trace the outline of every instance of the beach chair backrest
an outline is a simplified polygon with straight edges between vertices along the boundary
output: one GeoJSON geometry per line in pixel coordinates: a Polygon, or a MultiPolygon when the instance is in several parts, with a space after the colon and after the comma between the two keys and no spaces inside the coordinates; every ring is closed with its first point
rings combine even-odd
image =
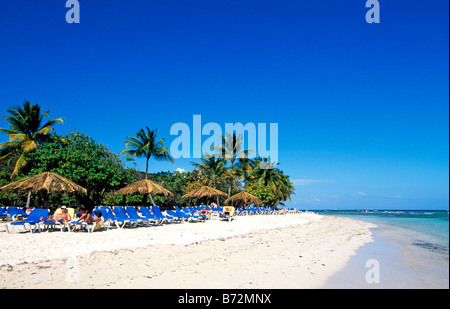
{"type": "Polygon", "coordinates": [[[38,209],[36,208],[32,210],[25,221],[39,221],[42,216],[45,220],[49,214],[49,210],[47,209],[38,209]]]}
{"type": "Polygon", "coordinates": [[[230,216],[233,216],[234,212],[234,210],[235,208],[231,206],[224,206],[223,209],[224,214],[226,212],[228,212],[230,216]]]}
{"type": "Polygon", "coordinates": [[[99,210],[102,214],[102,217],[105,219],[110,219],[114,221],[116,219],[110,208],[111,207],[104,206],[100,206],[93,210],[95,211],[99,210]]]}
{"type": "Polygon", "coordinates": [[[140,212],[141,212],[143,216],[148,217],[153,217],[153,215],[150,211],[148,207],[140,207],[140,212]]]}
{"type": "Polygon", "coordinates": [[[126,219],[130,218],[129,217],[126,213],[123,207],[121,206],[114,206],[114,212],[117,218],[126,219]]]}
{"type": "Polygon", "coordinates": [[[152,209],[151,207],[153,214],[155,214],[157,216],[163,216],[161,211],[159,207],[157,206],[152,206],[152,209]]]}
{"type": "Polygon", "coordinates": [[[126,213],[128,214],[130,218],[138,218],[140,217],[138,213],[137,212],[136,208],[133,206],[126,206],[125,209],[126,213]]]}
{"type": "Polygon", "coordinates": [[[0,207],[0,215],[5,215],[6,214],[5,211],[4,207],[0,207]]]}
{"type": "MultiPolygon", "coordinates": [[[[67,209],[69,214],[73,220],[74,217],[75,211],[75,210],[76,209],[72,208],[68,207],[67,209]]],[[[63,209],[59,208],[55,211],[55,215],[60,213],[63,211],[61,210],[63,209]]]]}
{"type": "Polygon", "coordinates": [[[6,211],[8,215],[9,214],[11,216],[19,215],[20,214],[18,210],[18,207],[13,206],[9,206],[6,211]]]}
{"type": "Polygon", "coordinates": [[[184,213],[176,211],[170,210],[168,210],[166,211],[167,215],[168,215],[172,217],[181,219],[184,218],[188,218],[188,215],[184,213]]]}

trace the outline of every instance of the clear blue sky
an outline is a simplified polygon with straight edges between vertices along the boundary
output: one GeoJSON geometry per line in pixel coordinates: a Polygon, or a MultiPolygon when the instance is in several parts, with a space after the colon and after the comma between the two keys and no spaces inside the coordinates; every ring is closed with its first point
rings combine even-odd
{"type": "MultiPolygon", "coordinates": [[[[142,127],[158,128],[159,136],[164,137],[168,146],[175,137],[168,133],[175,122],[191,124],[193,114],[201,114],[203,123],[279,123],[279,165],[296,185],[296,193],[288,205],[308,209],[333,208],[370,208],[449,209],[449,31],[448,0],[420,1],[380,0],[381,24],[367,24],[365,1],[237,0],[170,0],[158,1],[80,0],[80,24],[67,24],[65,0],[43,1],[17,0],[0,3],[0,113],[4,115],[8,108],[27,100],[51,110],[51,117],[65,116],[66,124],[55,127],[60,134],[77,130],[89,135],[115,152],[122,150],[125,136],[134,134],[142,127]]],[[[191,159],[179,159],[175,164],[150,161],[150,172],[180,169],[192,170],[191,159]]],[[[145,160],[137,160],[137,168],[145,169],[145,160]]],[[[0,119],[0,128],[7,124],[0,119]]]]}

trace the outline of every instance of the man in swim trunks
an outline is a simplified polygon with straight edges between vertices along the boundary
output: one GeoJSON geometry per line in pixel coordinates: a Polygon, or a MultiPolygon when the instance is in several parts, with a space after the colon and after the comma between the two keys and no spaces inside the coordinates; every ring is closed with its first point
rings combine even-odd
{"type": "Polygon", "coordinates": [[[43,217],[40,218],[41,222],[59,222],[61,223],[68,222],[72,219],[69,213],[66,206],[62,206],[61,208],[61,212],[60,213],[56,213],[52,218],[46,220],[45,221],[43,217]]]}

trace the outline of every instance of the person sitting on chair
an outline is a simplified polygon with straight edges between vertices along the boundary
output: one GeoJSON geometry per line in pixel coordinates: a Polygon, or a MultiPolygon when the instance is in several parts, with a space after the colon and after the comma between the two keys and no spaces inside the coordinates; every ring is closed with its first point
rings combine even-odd
{"type": "Polygon", "coordinates": [[[77,222],[95,223],[94,232],[102,227],[103,227],[104,218],[102,216],[102,212],[100,211],[95,211],[94,213],[94,217],[92,217],[90,213],[87,213],[87,212],[81,215],[76,221],[77,222]]]}
{"type": "Polygon", "coordinates": [[[54,214],[52,218],[46,220],[42,217],[40,217],[41,222],[58,222],[62,223],[70,221],[72,219],[68,211],[66,206],[62,206],[61,208],[61,212],[59,213],[54,214]]]}
{"type": "Polygon", "coordinates": [[[206,210],[206,206],[203,206],[202,210],[201,210],[197,213],[200,215],[207,215],[211,213],[211,211],[207,209],[206,210]]]}

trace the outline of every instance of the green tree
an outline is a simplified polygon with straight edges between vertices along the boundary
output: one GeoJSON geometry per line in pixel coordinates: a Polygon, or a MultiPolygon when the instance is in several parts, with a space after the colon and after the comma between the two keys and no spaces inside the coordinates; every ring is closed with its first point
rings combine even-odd
{"type": "Polygon", "coordinates": [[[48,116],[50,111],[41,113],[42,107],[37,104],[32,105],[29,101],[25,101],[22,106],[16,106],[6,111],[11,115],[4,116],[4,120],[8,122],[10,129],[0,128],[0,132],[6,133],[10,140],[0,144],[0,162],[7,162],[13,166],[13,170],[11,176],[11,180],[18,172],[22,168],[28,163],[25,157],[26,153],[31,152],[37,149],[38,145],[47,140],[50,132],[55,124],[64,122],[64,118],[57,118],[51,119],[43,124],[44,117],[48,116]]]}
{"type": "Polygon", "coordinates": [[[225,160],[221,158],[218,158],[212,155],[206,155],[202,158],[200,163],[192,162],[192,164],[196,169],[200,175],[206,179],[209,186],[216,188],[217,182],[225,175],[227,170],[225,166],[225,160]]]}
{"type": "Polygon", "coordinates": [[[102,203],[106,193],[114,191],[136,180],[137,171],[125,168],[118,155],[109,151],[107,147],[98,143],[88,136],[80,133],[71,133],[64,136],[55,135],[33,152],[27,154],[26,158],[31,168],[28,175],[33,175],[48,171],[53,172],[67,178],[84,187],[88,191],[86,195],[78,197],[80,202],[89,209],[102,203]]]}
{"type": "MultiPolygon", "coordinates": [[[[228,172],[227,168],[225,166],[225,160],[221,158],[218,158],[212,155],[207,154],[202,158],[200,163],[192,162],[198,173],[199,177],[204,178],[208,186],[216,188],[219,182],[224,179],[228,172]]],[[[217,196],[217,202],[219,205],[219,196],[217,196]]]]}
{"type": "Polygon", "coordinates": [[[273,205],[278,205],[280,202],[290,200],[290,196],[294,193],[294,188],[293,184],[289,181],[289,176],[285,175],[283,171],[278,168],[277,169],[278,163],[275,164],[266,158],[257,158],[255,161],[255,167],[253,170],[253,179],[250,181],[251,183],[256,182],[259,186],[263,186],[269,189],[275,198],[271,203],[273,205]]]}
{"type": "Polygon", "coordinates": [[[258,182],[252,182],[254,183],[250,183],[246,186],[245,191],[257,197],[265,204],[272,205],[276,202],[276,198],[271,189],[266,186],[262,186],[257,183],[258,182]]]}
{"type": "MultiPolygon", "coordinates": [[[[141,129],[136,133],[136,137],[131,136],[127,136],[126,139],[127,139],[124,143],[126,147],[131,149],[125,149],[119,152],[119,156],[125,154],[128,158],[133,157],[145,157],[146,161],[145,179],[148,179],[148,166],[150,158],[153,158],[159,161],[169,161],[174,163],[174,160],[169,153],[168,148],[163,145],[165,139],[163,138],[157,140],[157,130],[150,130],[147,126],[146,129],[147,130],[141,129]]],[[[154,206],[155,203],[151,195],[149,194],[151,200],[154,206]]],[[[144,200],[144,204],[147,202],[144,200]]]]}

